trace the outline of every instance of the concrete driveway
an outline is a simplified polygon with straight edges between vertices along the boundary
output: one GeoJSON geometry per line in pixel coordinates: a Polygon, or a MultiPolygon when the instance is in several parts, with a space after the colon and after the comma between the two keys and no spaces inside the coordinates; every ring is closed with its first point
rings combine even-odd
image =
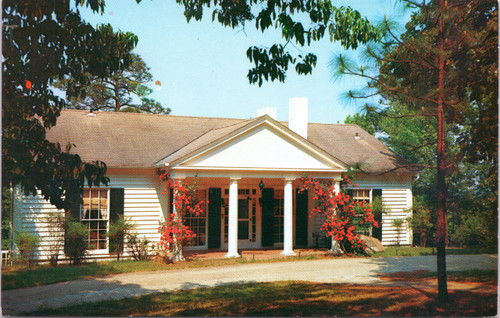
{"type": "MultiPolygon", "coordinates": [[[[14,315],[24,312],[33,310],[41,306],[55,308],[71,304],[123,298],[182,289],[188,289],[237,283],[297,280],[331,283],[384,284],[388,283],[380,279],[381,274],[405,271],[423,270],[436,271],[436,256],[418,256],[414,257],[369,258],[347,258],[269,263],[247,264],[219,267],[120,274],[97,278],[85,279],[49,285],[12,290],[2,291],[2,307],[3,315],[14,315]]],[[[447,271],[452,271],[472,269],[498,269],[498,255],[449,255],[447,259],[447,271]]]]}

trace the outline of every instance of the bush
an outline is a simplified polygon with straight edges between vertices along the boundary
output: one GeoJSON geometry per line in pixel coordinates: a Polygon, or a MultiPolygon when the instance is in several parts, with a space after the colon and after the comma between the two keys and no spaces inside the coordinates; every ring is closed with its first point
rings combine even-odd
{"type": "Polygon", "coordinates": [[[48,216],[44,218],[44,222],[48,224],[47,231],[48,229],[48,237],[50,241],[50,245],[48,247],[49,257],[49,261],[52,266],[56,267],[58,263],[59,255],[63,248],[65,240],[64,231],[65,217],[63,213],[56,213],[58,214],[48,216]]]}
{"type": "Polygon", "coordinates": [[[40,237],[30,234],[26,232],[19,232],[16,237],[15,240],[16,245],[19,250],[21,258],[22,258],[28,267],[32,266],[34,262],[34,257],[36,253],[36,249],[40,241],[40,237]]]}
{"type": "Polygon", "coordinates": [[[119,261],[124,249],[124,241],[125,237],[129,235],[134,226],[127,220],[121,217],[119,219],[111,223],[107,235],[109,238],[109,252],[116,253],[117,257],[117,261],[119,261]]]}
{"type": "Polygon", "coordinates": [[[80,264],[84,258],[87,252],[88,248],[88,243],[87,239],[89,234],[89,230],[84,225],[79,222],[70,219],[65,221],[65,245],[64,250],[65,254],[69,257],[72,264],[75,265],[80,264]]]}
{"type": "Polygon", "coordinates": [[[138,233],[128,234],[127,240],[127,244],[130,250],[130,253],[134,260],[148,260],[152,258],[156,249],[154,243],[150,242],[147,238],[141,239],[138,238],[138,233]]]}
{"type": "Polygon", "coordinates": [[[451,242],[460,246],[473,247],[496,247],[497,241],[497,225],[496,221],[492,222],[479,213],[472,213],[462,218],[462,224],[458,225],[450,235],[450,240],[451,242]]]}

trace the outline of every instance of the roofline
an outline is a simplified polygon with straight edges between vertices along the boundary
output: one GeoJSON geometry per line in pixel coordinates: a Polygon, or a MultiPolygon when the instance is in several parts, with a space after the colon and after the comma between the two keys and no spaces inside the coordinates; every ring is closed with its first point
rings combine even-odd
{"type": "MultiPolygon", "coordinates": [[[[343,169],[347,169],[348,165],[342,161],[328,153],[308,140],[269,116],[266,114],[248,122],[247,124],[197,149],[169,163],[169,165],[173,167],[189,159],[202,155],[215,146],[228,142],[233,139],[249,130],[254,129],[267,122],[272,125],[275,129],[280,130],[285,134],[289,135],[306,147],[310,148],[323,158],[325,160],[343,169]]],[[[163,160],[168,157],[168,156],[153,165],[155,167],[160,167],[165,166],[168,164],[158,164],[163,160]]],[[[229,126],[218,128],[220,129],[229,127],[229,126]]]]}

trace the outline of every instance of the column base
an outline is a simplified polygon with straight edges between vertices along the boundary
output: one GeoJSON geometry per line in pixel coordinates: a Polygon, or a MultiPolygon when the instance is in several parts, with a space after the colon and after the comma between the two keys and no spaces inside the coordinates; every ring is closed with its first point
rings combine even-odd
{"type": "Polygon", "coordinates": [[[230,253],[228,252],[225,256],[225,258],[240,258],[241,256],[237,253],[230,253]]]}
{"type": "Polygon", "coordinates": [[[280,253],[280,254],[284,256],[295,256],[296,254],[296,253],[292,251],[294,250],[285,251],[285,250],[280,253]]]}

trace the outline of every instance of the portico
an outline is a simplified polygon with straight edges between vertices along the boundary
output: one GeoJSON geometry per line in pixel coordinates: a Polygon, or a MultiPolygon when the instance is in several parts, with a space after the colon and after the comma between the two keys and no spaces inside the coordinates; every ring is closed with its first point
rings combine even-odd
{"type": "MultiPolygon", "coordinates": [[[[334,179],[340,179],[340,174],[348,169],[346,165],[307,140],[307,117],[301,118],[298,123],[290,122],[291,129],[297,126],[294,130],[287,128],[266,114],[255,119],[207,133],[159,162],[156,166],[167,170],[174,179],[198,178],[200,189],[204,190],[208,201],[207,214],[206,225],[206,231],[200,230],[200,234],[208,238],[208,242],[200,242],[199,246],[193,248],[214,248],[227,249],[226,257],[239,257],[238,248],[282,247],[282,255],[294,255],[294,225],[304,227],[304,231],[299,230],[299,245],[307,245],[308,237],[308,220],[307,216],[309,209],[307,197],[297,201],[295,192],[300,186],[300,178],[305,175],[334,179]]],[[[299,106],[308,106],[299,104],[297,113],[304,109],[299,106]]]]}

